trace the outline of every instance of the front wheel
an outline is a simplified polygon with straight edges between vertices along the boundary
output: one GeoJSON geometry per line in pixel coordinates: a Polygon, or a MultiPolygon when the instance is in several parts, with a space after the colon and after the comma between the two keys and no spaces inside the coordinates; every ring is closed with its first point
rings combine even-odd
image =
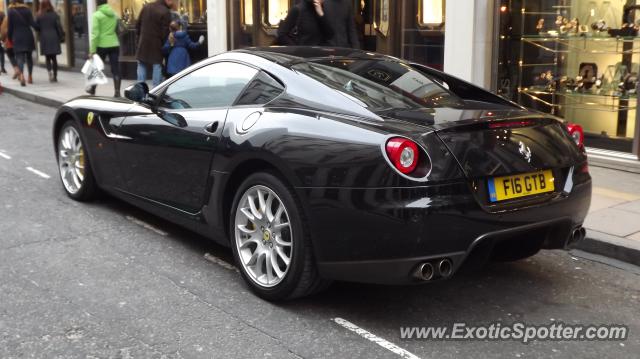
{"type": "Polygon", "coordinates": [[[231,244],[235,260],[244,279],[255,294],[267,300],[276,300],[291,299],[312,294],[326,287],[329,282],[319,277],[316,267],[309,237],[302,210],[292,190],[277,177],[269,173],[256,173],[247,178],[240,187],[235,196],[230,221],[231,244]]]}
{"type": "Polygon", "coordinates": [[[57,158],[60,177],[64,188],[67,195],[73,199],[80,201],[87,201],[93,199],[97,193],[97,186],[90,166],[88,157],[86,153],[86,148],[80,136],[78,128],[74,122],[70,120],[65,123],[58,134],[57,153],[57,158]]]}

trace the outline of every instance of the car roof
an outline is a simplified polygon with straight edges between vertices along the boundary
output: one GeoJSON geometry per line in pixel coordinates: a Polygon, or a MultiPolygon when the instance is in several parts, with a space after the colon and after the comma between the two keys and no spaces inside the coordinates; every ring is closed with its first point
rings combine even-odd
{"type": "Polygon", "coordinates": [[[231,51],[234,52],[246,53],[256,55],[284,66],[290,65],[295,63],[316,60],[342,58],[368,60],[382,60],[404,62],[401,60],[391,56],[356,49],[333,47],[309,46],[270,46],[268,47],[253,47],[231,51]]]}

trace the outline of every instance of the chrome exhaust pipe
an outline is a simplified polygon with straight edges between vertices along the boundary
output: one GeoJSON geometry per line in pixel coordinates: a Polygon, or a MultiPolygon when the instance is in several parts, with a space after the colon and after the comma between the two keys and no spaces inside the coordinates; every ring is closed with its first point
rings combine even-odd
{"type": "Polygon", "coordinates": [[[577,242],[582,241],[586,236],[586,231],[583,227],[579,227],[581,228],[578,228],[573,231],[569,240],[569,244],[573,244],[577,242]]]}
{"type": "Polygon", "coordinates": [[[426,262],[417,266],[416,270],[414,272],[413,276],[418,279],[420,280],[427,281],[431,280],[434,276],[434,268],[432,264],[428,262],[426,262]]]}
{"type": "Polygon", "coordinates": [[[438,269],[439,273],[443,278],[447,278],[448,277],[452,274],[453,270],[453,265],[450,259],[446,258],[441,260],[438,263],[438,269]]]}

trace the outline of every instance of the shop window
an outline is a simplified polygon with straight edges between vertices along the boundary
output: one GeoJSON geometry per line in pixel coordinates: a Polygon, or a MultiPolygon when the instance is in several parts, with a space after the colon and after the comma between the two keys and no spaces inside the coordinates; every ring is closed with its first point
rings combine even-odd
{"type": "Polygon", "coordinates": [[[499,46],[498,57],[495,61],[498,77],[496,82],[498,93],[527,107],[552,114],[581,125],[585,129],[585,146],[621,152],[632,152],[634,142],[638,143],[639,139],[635,137],[637,92],[636,88],[640,71],[640,40],[639,25],[640,15],[635,1],[617,0],[582,0],[578,1],[556,0],[504,0],[499,4],[500,22],[497,37],[499,46]]]}
{"type": "MultiPolygon", "coordinates": [[[[206,23],[206,0],[182,0],[180,1],[175,1],[173,11],[177,12],[186,22],[191,24],[198,23],[206,23]]],[[[150,2],[149,0],[109,0],[108,2],[112,7],[116,13],[120,15],[123,21],[127,24],[135,24],[144,5],[150,2]]]]}
{"type": "Polygon", "coordinates": [[[274,29],[278,27],[279,23],[286,18],[288,12],[290,7],[290,3],[289,0],[266,0],[262,8],[263,12],[262,17],[263,21],[263,25],[268,28],[274,29]]]}
{"type": "Polygon", "coordinates": [[[418,22],[421,27],[433,28],[440,27],[444,24],[444,10],[445,12],[444,0],[419,0],[418,11],[418,22]]]}
{"type": "Polygon", "coordinates": [[[240,11],[242,24],[245,28],[249,27],[253,25],[253,1],[251,0],[241,0],[240,5],[240,11]]]}
{"type": "Polygon", "coordinates": [[[389,32],[389,17],[390,7],[389,0],[377,0],[375,4],[374,11],[374,19],[375,21],[374,26],[383,36],[388,36],[389,32]]]}

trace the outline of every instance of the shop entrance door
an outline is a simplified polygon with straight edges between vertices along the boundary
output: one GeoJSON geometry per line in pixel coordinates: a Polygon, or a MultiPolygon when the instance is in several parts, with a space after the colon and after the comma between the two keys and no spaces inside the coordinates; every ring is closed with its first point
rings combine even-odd
{"type": "Polygon", "coordinates": [[[71,64],[77,71],[82,67],[88,56],[89,48],[89,41],[88,24],[86,0],[72,0],[71,8],[70,29],[67,33],[67,41],[71,41],[71,46],[73,53],[73,63],[71,64]]]}

